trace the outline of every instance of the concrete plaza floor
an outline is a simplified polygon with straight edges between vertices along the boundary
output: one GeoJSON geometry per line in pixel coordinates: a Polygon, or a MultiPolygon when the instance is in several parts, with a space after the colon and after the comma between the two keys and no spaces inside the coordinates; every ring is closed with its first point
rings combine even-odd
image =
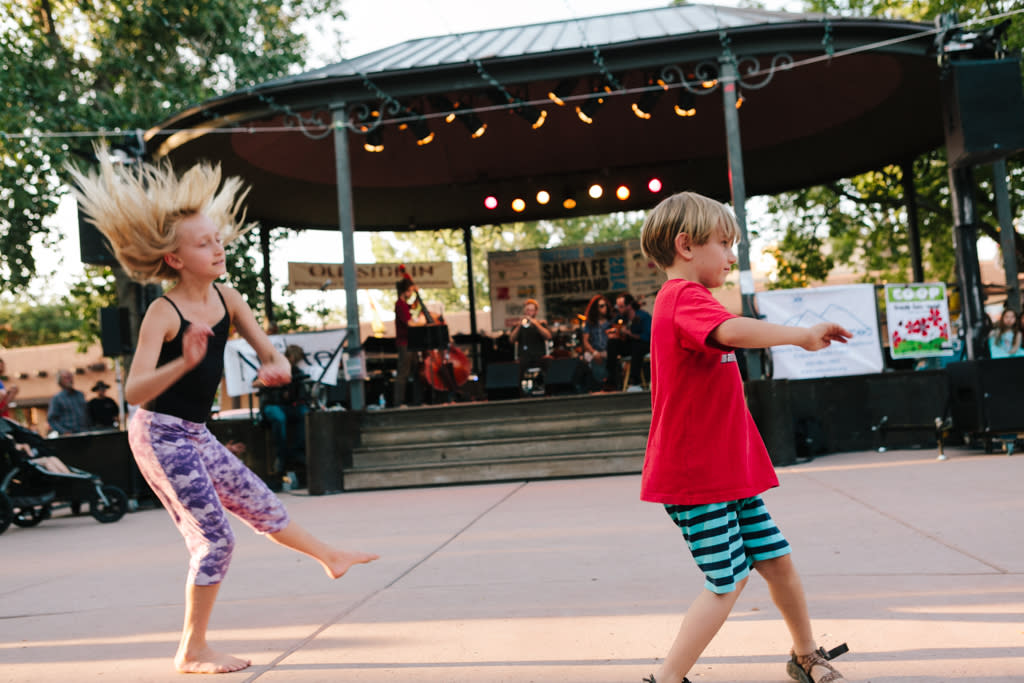
{"type": "MultiPolygon", "coordinates": [[[[342,546],[381,553],[381,559],[331,583],[312,560],[280,548],[237,525],[238,546],[210,626],[212,645],[253,660],[252,668],[222,677],[234,681],[286,682],[343,681],[639,683],[669,648],[682,614],[703,583],[678,533],[660,507],[638,501],[639,476],[608,477],[364,492],[319,497],[282,493],[294,519],[342,546]]],[[[808,594],[817,639],[828,648],[846,640],[852,651],[836,662],[850,680],[937,683],[945,681],[1004,682],[1024,680],[1024,458],[952,449],[944,462],[927,450],[836,454],[779,470],[781,487],[765,494],[768,507],[791,542],[808,594]]],[[[33,529],[10,528],[0,539],[0,682],[177,681],[171,661],[180,632],[186,556],[183,543],[162,509],[142,509],[111,525],[61,513],[33,529]]],[[[754,576],[725,626],[690,675],[692,682],[786,682],[784,662],[790,643],[763,581],[754,576]]]]}

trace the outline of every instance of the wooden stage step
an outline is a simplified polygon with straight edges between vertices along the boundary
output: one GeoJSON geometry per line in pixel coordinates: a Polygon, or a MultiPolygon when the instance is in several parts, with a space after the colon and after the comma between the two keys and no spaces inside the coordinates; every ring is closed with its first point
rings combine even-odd
{"type": "Polygon", "coordinates": [[[359,417],[359,434],[343,467],[343,490],[353,490],[594,475],[635,473],[641,470],[650,419],[650,396],[647,392],[530,398],[513,400],[369,411],[359,417]]]}

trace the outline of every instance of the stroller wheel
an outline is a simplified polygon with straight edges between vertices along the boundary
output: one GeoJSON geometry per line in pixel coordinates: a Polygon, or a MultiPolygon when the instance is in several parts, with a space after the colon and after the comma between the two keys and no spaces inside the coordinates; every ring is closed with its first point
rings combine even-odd
{"type": "Polygon", "coordinates": [[[36,526],[45,520],[51,517],[51,510],[48,505],[41,506],[31,506],[16,508],[13,519],[13,523],[17,526],[24,528],[28,528],[36,526]]]}
{"type": "Polygon", "coordinates": [[[0,491],[0,534],[2,534],[10,525],[14,517],[13,507],[9,498],[6,493],[0,491]]]}
{"type": "Polygon", "coordinates": [[[128,498],[125,492],[118,487],[111,485],[104,485],[91,496],[90,503],[90,514],[98,521],[102,523],[110,523],[119,521],[124,515],[128,508],[128,498]]]}

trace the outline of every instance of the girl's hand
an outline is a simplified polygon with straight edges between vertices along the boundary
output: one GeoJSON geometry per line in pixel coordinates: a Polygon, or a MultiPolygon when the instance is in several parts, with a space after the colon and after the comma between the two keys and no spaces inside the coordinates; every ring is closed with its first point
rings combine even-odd
{"type": "Polygon", "coordinates": [[[182,353],[187,370],[191,370],[201,362],[206,355],[208,344],[208,338],[213,335],[212,329],[206,324],[191,322],[182,335],[182,353]]]}
{"type": "Polygon", "coordinates": [[[283,358],[274,362],[261,365],[258,374],[258,381],[266,386],[278,386],[285,385],[291,382],[291,367],[289,362],[283,358]]]}

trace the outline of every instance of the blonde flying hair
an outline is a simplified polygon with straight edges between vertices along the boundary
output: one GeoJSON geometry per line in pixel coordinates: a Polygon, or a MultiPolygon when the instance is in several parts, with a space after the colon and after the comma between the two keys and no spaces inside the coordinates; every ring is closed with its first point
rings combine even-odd
{"type": "Polygon", "coordinates": [[[230,177],[221,184],[221,167],[200,162],[178,177],[167,160],[156,164],[115,164],[105,145],[95,148],[100,168],[85,173],[74,167],[67,168],[74,182],[74,193],[88,219],[108,240],[118,262],[133,280],[144,283],[155,283],[178,279],[179,273],[165,262],[164,256],[175,251],[179,245],[178,226],[181,220],[201,213],[210,218],[217,227],[225,245],[252,226],[244,226],[243,200],[248,192],[240,178],[230,177]]]}
{"type": "Polygon", "coordinates": [[[680,234],[688,234],[693,245],[702,245],[708,242],[716,228],[721,228],[727,239],[734,243],[739,240],[740,232],[735,216],[726,205],[702,195],[692,192],[680,192],[669,197],[658,204],[647,216],[641,231],[641,247],[645,256],[654,260],[662,270],[671,267],[676,257],[675,239],[680,234]]]}

